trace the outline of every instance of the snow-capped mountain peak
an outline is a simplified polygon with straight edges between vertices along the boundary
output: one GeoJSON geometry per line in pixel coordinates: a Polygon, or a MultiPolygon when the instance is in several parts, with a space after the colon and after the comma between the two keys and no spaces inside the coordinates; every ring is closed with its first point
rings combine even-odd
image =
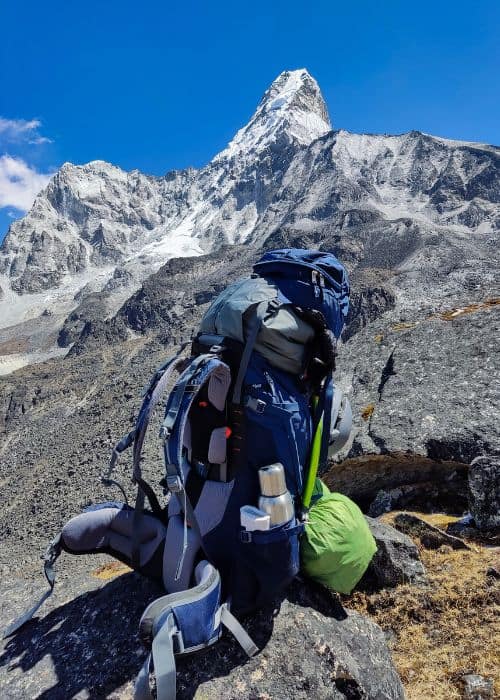
{"type": "MultiPolygon", "coordinates": [[[[453,248],[458,240],[489,245],[500,226],[500,151],[494,147],[439,139],[416,132],[395,136],[360,134],[332,130],[319,86],[306,70],[282,72],[264,94],[248,124],[236,134],[229,146],[203,168],[171,172],[162,177],[149,176],[136,171],[126,172],[102,160],[80,165],[65,164],[37,197],[29,213],[12,224],[0,251],[0,343],[22,336],[37,338],[38,347],[49,347],[66,316],[80,304],[98,303],[100,317],[112,316],[123,301],[170,258],[199,256],[233,244],[260,245],[268,240],[274,245],[294,242],[316,245],[325,233],[335,231],[337,252],[348,262],[358,261],[364,247],[370,248],[372,265],[394,269],[416,249],[421,255],[428,238],[431,251],[438,240],[453,248]],[[45,328],[42,344],[39,328],[45,328]]],[[[0,354],[0,373],[33,360],[25,352],[15,357],[10,354],[7,365],[0,354]]]]}
{"type": "Polygon", "coordinates": [[[306,69],[291,71],[284,71],[278,76],[265,93],[257,110],[265,109],[268,113],[285,107],[293,110],[318,116],[328,131],[332,129],[327,109],[318,84],[306,69]]]}
{"type": "Polygon", "coordinates": [[[290,142],[299,145],[307,145],[332,130],[327,108],[316,80],[304,69],[282,72],[265,92],[254,114],[246,126],[239,130],[226,149],[216,156],[215,161],[238,156],[244,153],[259,151],[271,144],[285,145],[290,142]]]}

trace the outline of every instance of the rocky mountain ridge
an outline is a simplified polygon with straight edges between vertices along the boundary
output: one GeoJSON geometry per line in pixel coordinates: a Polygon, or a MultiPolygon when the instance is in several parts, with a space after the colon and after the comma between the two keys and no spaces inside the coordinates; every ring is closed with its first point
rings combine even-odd
{"type": "MultiPolygon", "coordinates": [[[[500,226],[500,151],[496,147],[441,139],[414,131],[399,136],[361,135],[332,130],[318,85],[305,70],[282,73],[266,92],[250,122],[238,132],[230,144],[203,169],[171,172],[160,178],[122,170],[100,160],[82,166],[64,165],[36,200],[30,213],[12,225],[0,251],[0,325],[7,328],[28,322],[27,335],[33,335],[33,325],[44,311],[53,315],[52,336],[44,335],[45,351],[53,347],[54,335],[69,314],[89,295],[105,292],[104,316],[111,317],[145,279],[171,257],[204,255],[229,244],[270,245],[300,237],[307,232],[319,240],[334,233],[334,249],[351,268],[360,264],[391,269],[400,265],[450,270],[448,285],[454,282],[453,264],[459,254],[472,262],[477,255],[490,259],[495,251],[495,233],[500,226]]],[[[0,335],[0,352],[7,372],[8,366],[0,335]]],[[[454,288],[464,284],[461,275],[454,288]]]]}
{"type": "Polygon", "coordinates": [[[172,172],[162,177],[151,177],[135,171],[129,173],[99,160],[80,167],[66,163],[38,197],[28,215],[11,226],[0,255],[0,271],[3,275],[5,302],[14,300],[9,290],[19,295],[35,295],[47,290],[56,290],[55,299],[73,294],[91,281],[94,289],[101,289],[118,267],[127,270],[119,278],[141,280],[171,257],[198,255],[228,243],[244,242],[250,237],[261,212],[268,204],[267,186],[273,180],[279,180],[294,152],[331,129],[325,105],[318,86],[305,70],[282,73],[266,92],[250,122],[238,132],[232,142],[203,169],[172,172]]]}

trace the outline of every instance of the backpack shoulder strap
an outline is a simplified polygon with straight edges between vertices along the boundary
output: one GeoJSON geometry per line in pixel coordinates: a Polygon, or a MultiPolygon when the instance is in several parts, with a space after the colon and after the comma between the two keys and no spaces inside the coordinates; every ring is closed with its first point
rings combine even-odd
{"type": "Polygon", "coordinates": [[[134,566],[138,567],[140,563],[140,550],[139,533],[146,497],[148,498],[153,514],[161,520],[165,519],[164,514],[153,489],[142,476],[141,466],[142,450],[151,415],[165,393],[170,377],[181,361],[180,355],[188,344],[183,342],[178,352],[157,369],[143,393],[143,401],[134,428],[120,440],[113,450],[108,470],[101,478],[102,482],[106,485],[116,485],[122,492],[128,504],[125,490],[119,482],[110,477],[122,453],[133,444],[133,471],[132,480],[137,486],[137,492],[132,527],[131,558],[134,566]]]}
{"type": "Polygon", "coordinates": [[[164,394],[173,371],[181,361],[179,357],[185,346],[184,344],[177,355],[169,359],[155,374],[148,388],[137,420],[134,439],[133,458],[133,480],[138,487],[133,517],[131,549],[131,559],[134,567],[138,567],[140,563],[140,542],[139,538],[140,526],[144,510],[145,498],[148,497],[153,512],[160,520],[164,520],[164,515],[154,492],[152,488],[142,476],[141,466],[142,450],[151,415],[164,394]]]}
{"type": "MultiPolygon", "coordinates": [[[[157,369],[150,382],[143,391],[143,401],[134,428],[117,443],[112,452],[108,468],[101,476],[102,483],[107,486],[114,485],[120,489],[124,497],[125,502],[129,503],[125,491],[122,485],[111,477],[121,455],[124,451],[134,444],[134,460],[140,459],[142,447],[151,414],[163,395],[169,378],[175,366],[180,362],[179,357],[188,344],[184,342],[176,354],[168,358],[166,362],[157,369]]],[[[136,474],[140,477],[140,471],[136,474]]],[[[138,471],[134,467],[134,472],[138,471]]]]}
{"type": "Polygon", "coordinates": [[[228,385],[230,380],[230,371],[228,366],[212,353],[207,353],[194,359],[186,369],[172,391],[167,402],[165,418],[160,433],[164,440],[164,451],[166,471],[166,485],[168,490],[176,495],[181,505],[184,516],[184,532],[182,552],[176,569],[175,580],[179,578],[188,544],[187,535],[187,524],[188,520],[206,557],[211,560],[204,547],[203,538],[194,510],[185,488],[185,479],[183,467],[183,439],[190,409],[202,387],[211,380],[212,376],[219,376],[222,382],[226,379],[228,385]]]}

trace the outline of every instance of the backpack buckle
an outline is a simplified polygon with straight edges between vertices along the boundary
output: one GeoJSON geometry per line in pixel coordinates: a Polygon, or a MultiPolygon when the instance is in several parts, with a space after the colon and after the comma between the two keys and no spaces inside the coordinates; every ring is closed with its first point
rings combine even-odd
{"type": "Polygon", "coordinates": [[[162,440],[166,442],[170,437],[171,433],[171,429],[164,425],[162,425],[159,432],[159,436],[162,440]]]}
{"type": "Polygon", "coordinates": [[[242,530],[240,533],[240,539],[242,543],[251,543],[252,541],[252,532],[247,530],[242,530]]]}
{"type": "Polygon", "coordinates": [[[257,399],[253,397],[248,397],[245,403],[246,407],[259,414],[263,414],[265,410],[266,406],[266,402],[260,399],[257,399]]]}
{"type": "Polygon", "coordinates": [[[171,636],[172,640],[174,654],[182,654],[185,649],[182,633],[177,627],[173,632],[171,636]]]}
{"type": "Polygon", "coordinates": [[[178,493],[183,491],[184,489],[182,482],[179,475],[167,475],[166,480],[167,489],[173,493],[178,493]]]}

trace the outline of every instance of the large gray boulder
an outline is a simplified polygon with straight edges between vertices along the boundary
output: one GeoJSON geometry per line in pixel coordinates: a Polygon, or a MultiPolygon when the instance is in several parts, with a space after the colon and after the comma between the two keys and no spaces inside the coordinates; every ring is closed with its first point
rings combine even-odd
{"type": "MultiPolygon", "coordinates": [[[[498,331],[498,306],[479,308],[455,317],[444,314],[444,310],[462,306],[458,299],[433,299],[433,308],[443,309],[442,316],[436,313],[420,299],[416,300],[414,309],[391,311],[356,334],[348,343],[339,360],[339,379],[349,391],[354,415],[353,441],[348,456],[352,461],[382,454],[385,463],[389,455],[400,460],[399,471],[406,474],[413,463],[418,470],[428,470],[430,479],[436,468],[445,479],[445,466],[452,465],[459,469],[479,456],[500,450],[500,432],[498,426],[498,398],[495,383],[492,379],[500,370],[500,354],[495,335],[498,331]]],[[[402,482],[392,482],[384,487],[398,487],[402,482]]]]}
{"type": "MultiPolygon", "coordinates": [[[[178,699],[218,700],[267,698],[277,700],[310,698],[340,700],[355,698],[371,700],[404,700],[404,690],[393,665],[383,631],[372,621],[358,613],[344,610],[336,598],[323,589],[297,582],[277,611],[270,609],[245,620],[244,625],[262,650],[255,658],[248,660],[229,634],[205,654],[179,661],[177,677],[178,699]]],[[[34,621],[5,643],[0,659],[0,681],[2,700],[22,700],[31,696],[63,700],[69,698],[132,698],[134,681],[145,655],[136,635],[139,618],[147,603],[161,593],[152,584],[136,574],[125,574],[96,589],[96,581],[78,573],[78,563],[71,576],[59,585],[53,598],[41,611],[39,621],[34,621]]],[[[17,579],[0,597],[3,619],[5,623],[34,597],[28,585],[17,579]]]]}
{"type": "Polygon", "coordinates": [[[400,584],[408,583],[419,584],[426,582],[426,575],[424,567],[420,559],[417,547],[409,537],[391,526],[377,519],[366,517],[369,526],[377,545],[377,551],[373,558],[362,582],[377,588],[394,587],[400,584]]]}

